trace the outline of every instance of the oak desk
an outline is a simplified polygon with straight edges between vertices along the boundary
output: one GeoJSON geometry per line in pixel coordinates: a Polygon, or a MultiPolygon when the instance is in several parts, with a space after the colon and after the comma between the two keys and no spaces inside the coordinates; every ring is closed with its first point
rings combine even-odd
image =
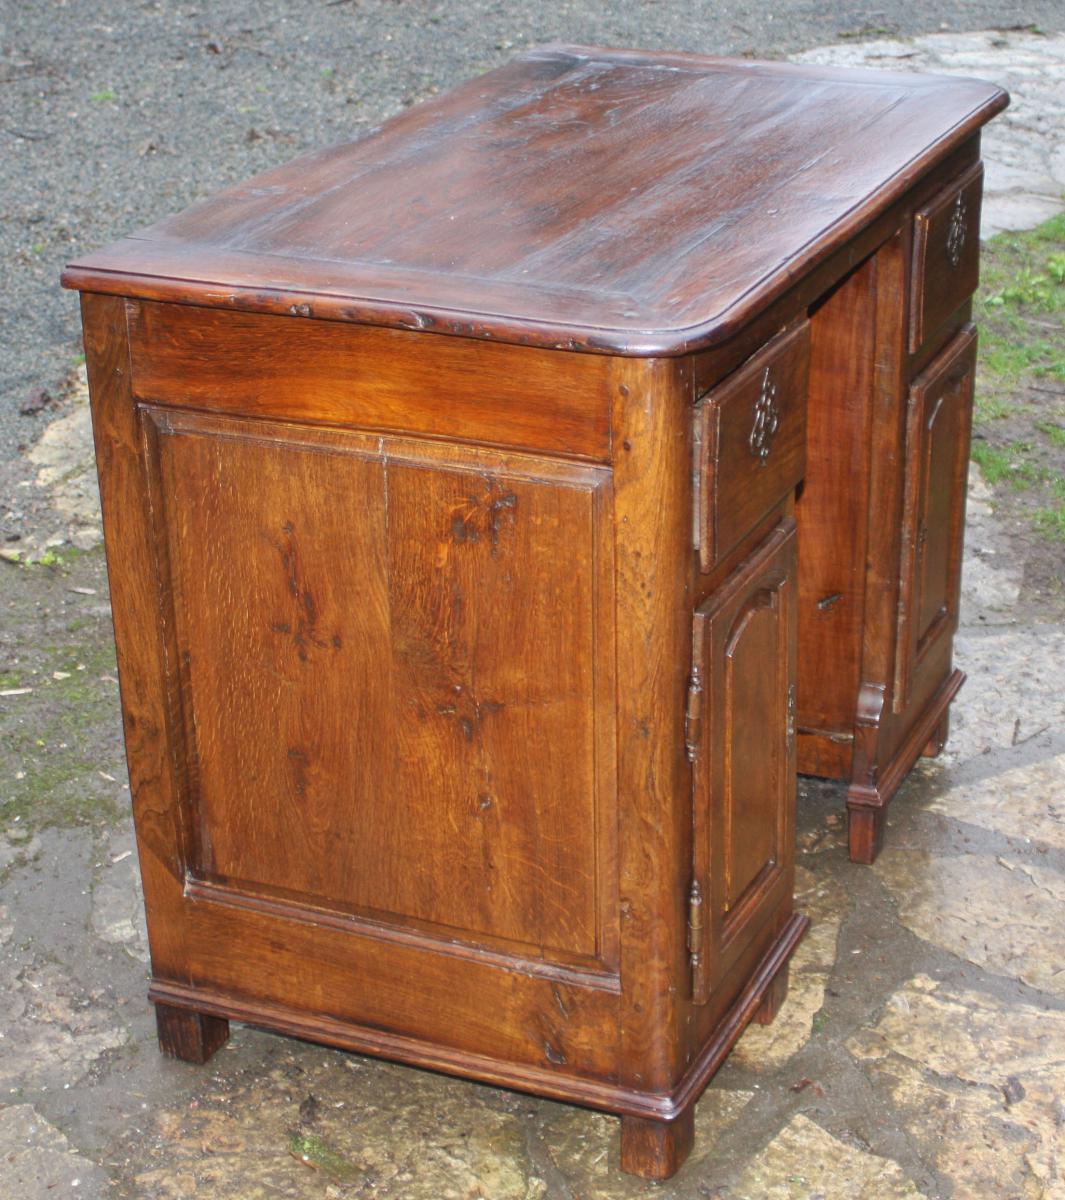
{"type": "Polygon", "coordinates": [[[852,853],[872,859],[887,799],[920,751],[939,746],[959,676],[951,669],[974,355],[968,303],[978,274],[979,129],[1007,100],[980,82],[582,48],[538,48],[359,139],[301,158],[69,266],[64,283],[81,290],[128,751],[162,1047],[201,1062],[225,1039],[230,1018],[621,1113],[623,1168],[665,1178],[691,1145],[693,1103],[748,1021],[773,1019],[805,920],[792,909],[796,741],[800,769],[850,778],[852,853]]]}

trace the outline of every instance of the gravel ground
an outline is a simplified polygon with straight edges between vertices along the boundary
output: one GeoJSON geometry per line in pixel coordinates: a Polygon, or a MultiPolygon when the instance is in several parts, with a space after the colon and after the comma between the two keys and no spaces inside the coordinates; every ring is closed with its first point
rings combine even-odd
{"type": "Polygon", "coordinates": [[[1049,32],[1065,29],[1065,7],[1060,0],[1030,0],[1007,7],[984,0],[945,0],[932,8],[893,0],[875,9],[809,0],[706,4],[659,2],[602,5],[583,0],[530,5],[477,0],[457,7],[427,0],[306,0],[302,3],[185,3],[59,0],[31,5],[24,0],[0,0],[0,323],[0,537],[33,523],[33,512],[15,516],[30,493],[14,491],[15,482],[32,474],[19,453],[36,440],[49,414],[20,414],[28,398],[42,386],[53,394],[80,350],[75,297],[58,290],[58,274],[69,256],[124,234],[252,173],[279,163],[308,148],[348,138],[395,112],[463,78],[497,65],[517,50],[540,41],[563,40],[772,57],[849,37],[1030,25],[1049,32]]]}

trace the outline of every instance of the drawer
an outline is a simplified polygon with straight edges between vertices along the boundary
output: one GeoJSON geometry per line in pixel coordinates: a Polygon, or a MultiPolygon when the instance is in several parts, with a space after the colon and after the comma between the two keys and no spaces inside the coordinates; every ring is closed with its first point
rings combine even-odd
{"type": "Polygon", "coordinates": [[[982,164],[977,163],[915,213],[909,350],[914,353],[976,289],[979,281],[979,235],[983,172],[982,164]]]}
{"type": "Polygon", "coordinates": [[[701,568],[705,573],[719,563],[769,510],[800,483],[805,470],[806,402],[809,365],[809,327],[804,324],[779,335],[697,403],[695,425],[695,474],[696,536],[701,568]]]}

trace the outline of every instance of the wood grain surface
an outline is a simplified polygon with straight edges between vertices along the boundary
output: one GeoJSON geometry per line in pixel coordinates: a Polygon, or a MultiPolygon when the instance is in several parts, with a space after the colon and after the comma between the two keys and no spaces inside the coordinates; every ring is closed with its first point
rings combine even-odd
{"type": "Polygon", "coordinates": [[[654,1179],[675,1172],[692,1144],[694,1102],[748,1022],[772,1020],[786,995],[787,962],[808,923],[794,908],[796,735],[805,767],[850,777],[851,856],[871,862],[882,840],[886,802],[918,755],[941,747],[960,675],[952,666],[971,399],[980,127],[1007,99],[979,81],[547,46],[399,116],[361,139],[308,155],[70,266],[64,282],[85,290],[83,316],[133,801],[147,910],[160,1046],[199,1063],[225,1041],[229,1018],[622,1114],[621,1166],[654,1179]]]}
{"type": "Polygon", "coordinates": [[[524,449],[607,462],[611,451],[609,361],[603,357],[449,338],[435,338],[403,331],[246,313],[230,313],[194,306],[130,301],[128,311],[134,395],[144,401],[244,416],[399,432],[524,449]]]}
{"type": "Polygon", "coordinates": [[[997,86],[965,79],[560,46],[530,50],[500,68],[394,118],[363,138],[310,154],[231,189],[68,267],[66,285],[101,292],[620,354],[677,354],[726,340],[798,279],[882,213],[935,162],[960,145],[1008,100],[997,86]]]}
{"type": "Polygon", "coordinates": [[[184,717],[185,802],[195,837],[188,867],[193,876],[322,907],[450,930],[452,936],[499,943],[533,956],[561,955],[596,961],[604,953],[600,888],[611,884],[613,803],[596,770],[597,639],[609,646],[609,631],[596,631],[596,612],[609,613],[612,583],[605,472],[410,442],[148,408],[152,504],[176,651],[176,687],[184,717]],[[263,713],[270,713],[271,736],[264,738],[263,713]]]}

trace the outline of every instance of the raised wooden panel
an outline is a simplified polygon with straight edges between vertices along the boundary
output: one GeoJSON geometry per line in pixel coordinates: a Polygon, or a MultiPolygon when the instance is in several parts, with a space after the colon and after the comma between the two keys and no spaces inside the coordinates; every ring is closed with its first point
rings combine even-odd
{"type": "Polygon", "coordinates": [[[908,702],[913,679],[923,660],[944,637],[949,638],[957,628],[963,534],[976,350],[976,331],[969,325],[913,384],[908,402],[897,662],[894,695],[895,712],[900,712],[908,702]]]}
{"type": "Polygon", "coordinates": [[[983,172],[982,164],[977,163],[915,214],[910,335],[909,351],[915,352],[976,289],[979,282],[979,238],[983,172]]]}
{"type": "Polygon", "coordinates": [[[611,540],[603,531],[610,476],[604,471],[425,443],[204,415],[175,409],[142,409],[173,654],[171,684],[185,736],[180,755],[190,841],[188,870],[200,895],[255,894],[303,919],[316,910],[349,915],[536,958],[579,963],[611,962],[617,933],[610,926],[615,878],[612,811],[611,540]]]}
{"type": "Polygon", "coordinates": [[[781,621],[778,590],[765,586],[745,598],[725,645],[723,695],[726,763],[722,839],[724,910],[731,918],[755,885],[779,864],[782,848],[782,814],[777,785],[781,765],[778,752],[763,753],[767,723],[773,725],[787,689],[780,661],[781,621]]]}
{"type": "Polygon", "coordinates": [[[710,571],[803,478],[806,444],[806,397],[809,356],[809,329],[806,323],[779,336],[697,403],[695,423],[696,534],[702,571],[710,571]]]}
{"type": "Polygon", "coordinates": [[[690,742],[693,761],[693,887],[700,898],[704,927],[690,946],[694,957],[693,1000],[703,1003],[791,888],[789,847],[794,836],[795,787],[793,689],[795,645],[795,526],[788,518],[696,613],[694,626],[693,687],[701,692],[698,734],[690,742]]]}

